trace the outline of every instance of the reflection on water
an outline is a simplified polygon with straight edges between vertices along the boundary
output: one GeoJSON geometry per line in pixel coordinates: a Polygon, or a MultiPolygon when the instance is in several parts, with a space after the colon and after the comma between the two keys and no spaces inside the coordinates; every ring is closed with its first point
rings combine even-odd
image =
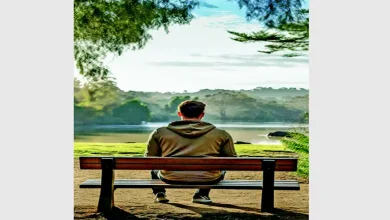
{"type": "MultiPolygon", "coordinates": [[[[97,142],[114,143],[137,142],[146,142],[151,132],[158,127],[166,126],[169,123],[149,123],[142,125],[119,125],[84,127],[75,127],[75,141],[80,142],[97,142]]],[[[268,133],[276,131],[301,131],[304,129],[308,129],[308,125],[296,124],[270,123],[259,124],[257,123],[215,123],[216,127],[223,129],[230,133],[235,141],[243,141],[255,144],[265,144],[269,145],[276,144],[280,144],[280,138],[272,137],[267,137],[268,133]]]]}

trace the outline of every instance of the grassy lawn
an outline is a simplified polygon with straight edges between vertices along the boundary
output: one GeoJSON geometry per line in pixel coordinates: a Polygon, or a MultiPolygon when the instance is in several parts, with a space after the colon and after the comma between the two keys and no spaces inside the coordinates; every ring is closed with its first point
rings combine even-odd
{"type": "MultiPolygon", "coordinates": [[[[143,156],[146,147],[146,143],[96,143],[74,142],[74,157],[76,158],[80,156],[104,156],[108,155],[113,156],[143,156]]],[[[240,145],[235,146],[238,156],[257,156],[266,157],[270,156],[275,157],[287,157],[296,156],[293,152],[282,145],[257,145],[244,144],[240,145]]]]}

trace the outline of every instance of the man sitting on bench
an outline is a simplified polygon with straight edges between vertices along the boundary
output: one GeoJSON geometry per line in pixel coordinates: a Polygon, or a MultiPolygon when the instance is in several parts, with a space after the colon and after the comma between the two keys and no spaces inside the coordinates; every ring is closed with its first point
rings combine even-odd
{"type": "MultiPolygon", "coordinates": [[[[205,104],[198,101],[184,101],[178,107],[178,115],[181,120],[172,122],[166,127],[159,128],[153,131],[148,140],[145,156],[172,157],[237,157],[234,147],[233,140],[230,134],[223,130],[217,128],[211,124],[200,120],[204,117],[205,104]]],[[[151,179],[160,179],[169,184],[214,184],[224,179],[225,171],[179,171],[151,170],[151,179]]],[[[193,197],[192,202],[199,203],[210,203],[212,202],[209,196],[210,189],[198,189],[193,197]]],[[[169,201],[166,196],[166,192],[164,188],[153,188],[156,202],[165,203],[169,201]]]]}

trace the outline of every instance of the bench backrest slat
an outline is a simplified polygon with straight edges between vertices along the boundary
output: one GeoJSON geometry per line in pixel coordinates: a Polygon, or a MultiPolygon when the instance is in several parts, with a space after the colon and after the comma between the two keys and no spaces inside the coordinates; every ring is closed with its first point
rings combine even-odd
{"type": "Polygon", "coordinates": [[[187,171],[225,170],[248,171],[263,171],[263,160],[275,160],[275,171],[297,171],[297,158],[275,158],[253,157],[245,158],[223,157],[209,157],[205,158],[185,157],[80,157],[80,169],[102,169],[101,162],[101,158],[113,158],[114,162],[114,169],[119,170],[164,170],[187,171]]]}

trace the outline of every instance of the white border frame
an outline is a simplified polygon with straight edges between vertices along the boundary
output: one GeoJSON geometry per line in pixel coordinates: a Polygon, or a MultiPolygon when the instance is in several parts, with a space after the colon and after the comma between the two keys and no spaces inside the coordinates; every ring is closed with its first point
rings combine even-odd
{"type": "MultiPolygon", "coordinates": [[[[389,173],[387,162],[387,141],[390,106],[388,100],[389,88],[389,51],[388,2],[370,1],[312,1],[310,3],[311,34],[310,41],[310,129],[311,141],[310,164],[310,219],[386,219],[387,215],[389,188],[386,181],[389,173]]],[[[73,62],[73,1],[23,1],[7,1],[1,5],[0,21],[2,29],[0,37],[1,69],[2,76],[0,89],[1,101],[0,115],[2,156],[0,163],[2,170],[1,192],[2,208],[2,219],[73,219],[73,117],[72,104],[73,62]]]]}

